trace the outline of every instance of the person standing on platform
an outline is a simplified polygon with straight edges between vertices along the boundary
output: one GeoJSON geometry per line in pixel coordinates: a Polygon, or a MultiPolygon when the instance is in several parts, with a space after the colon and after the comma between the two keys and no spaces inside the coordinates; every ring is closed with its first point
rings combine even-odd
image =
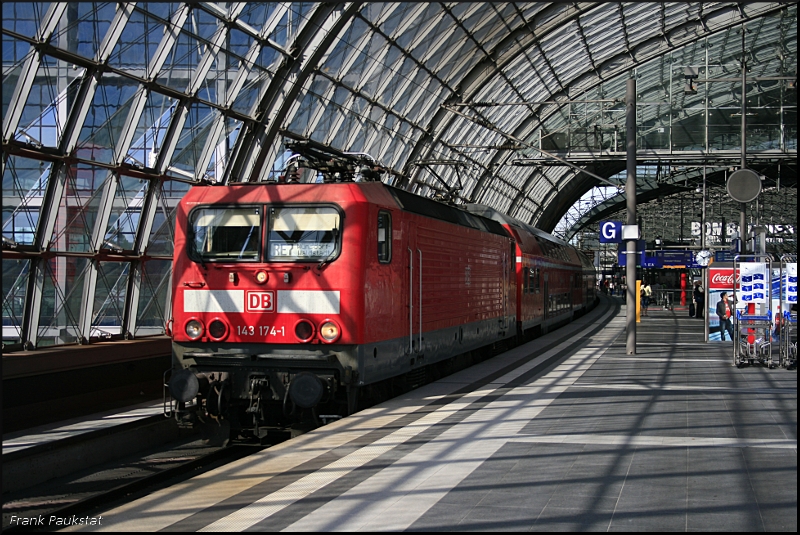
{"type": "Polygon", "coordinates": [[[720,322],[719,328],[720,332],[721,341],[725,341],[725,332],[727,331],[732,342],[734,338],[734,333],[732,321],[733,309],[730,303],[726,292],[722,292],[720,296],[720,300],[716,308],[717,315],[719,316],[720,322]]]}
{"type": "Polygon", "coordinates": [[[699,280],[694,282],[693,299],[695,306],[695,311],[694,318],[704,318],[704,291],[699,280]]]}
{"type": "Polygon", "coordinates": [[[649,282],[645,281],[644,285],[641,287],[642,297],[642,316],[648,316],[648,308],[651,296],[652,296],[652,289],[649,282]]]}

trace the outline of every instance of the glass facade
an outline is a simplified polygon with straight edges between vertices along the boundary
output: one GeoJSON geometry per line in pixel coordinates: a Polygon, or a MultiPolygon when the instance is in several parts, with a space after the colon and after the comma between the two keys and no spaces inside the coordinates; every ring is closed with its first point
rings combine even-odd
{"type": "MultiPolygon", "coordinates": [[[[578,165],[586,155],[617,157],[624,146],[624,80],[634,72],[639,84],[639,149],[670,154],[699,151],[735,155],[742,143],[736,113],[740,113],[742,37],[748,69],[747,151],[796,156],[796,65],[796,4],[774,3],[423,3],[3,2],[3,68],[3,341],[5,350],[163,334],[170,300],[169,272],[177,202],[193,183],[267,181],[282,173],[287,156],[286,139],[308,138],[341,151],[366,153],[391,172],[383,180],[427,196],[440,192],[443,182],[464,200],[483,203],[550,231],[568,206],[593,186],[572,166],[515,164],[518,159],[543,159],[541,150],[559,152],[578,165]],[[685,91],[684,68],[698,68],[695,91],[685,91]]],[[[618,170],[595,168],[610,177],[618,170]]]]}

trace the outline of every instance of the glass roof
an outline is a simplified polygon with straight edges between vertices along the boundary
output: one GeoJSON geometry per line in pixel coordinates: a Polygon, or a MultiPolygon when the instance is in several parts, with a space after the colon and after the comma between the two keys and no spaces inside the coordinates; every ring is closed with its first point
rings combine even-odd
{"type": "MultiPolygon", "coordinates": [[[[747,62],[747,150],[768,177],[781,165],[782,187],[796,187],[796,129],[797,15],[795,3],[521,3],[425,3],[3,2],[3,341],[7,349],[162,334],[169,310],[169,270],[175,205],[192,184],[274,180],[284,172],[288,140],[309,139],[339,151],[367,154],[387,170],[383,180],[427,196],[449,190],[466,202],[481,202],[550,232],[585,192],[617,174],[625,157],[624,100],[626,79],[637,79],[637,144],[642,158],[667,162],[713,157],[716,165],[736,165],[741,145],[741,59],[747,62]],[[686,68],[696,69],[697,77],[687,92],[686,68]]],[[[583,212],[570,218],[570,225],[588,221],[583,212]]]]}

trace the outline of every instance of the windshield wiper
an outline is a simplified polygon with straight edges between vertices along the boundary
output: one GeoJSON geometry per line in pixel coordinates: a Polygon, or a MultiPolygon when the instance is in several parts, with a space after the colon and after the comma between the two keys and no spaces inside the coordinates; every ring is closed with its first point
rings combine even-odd
{"type": "Polygon", "coordinates": [[[338,229],[334,227],[330,230],[333,236],[333,248],[330,254],[326,258],[319,262],[317,269],[322,270],[324,266],[328,264],[332,259],[336,253],[336,249],[338,234],[338,229]]]}

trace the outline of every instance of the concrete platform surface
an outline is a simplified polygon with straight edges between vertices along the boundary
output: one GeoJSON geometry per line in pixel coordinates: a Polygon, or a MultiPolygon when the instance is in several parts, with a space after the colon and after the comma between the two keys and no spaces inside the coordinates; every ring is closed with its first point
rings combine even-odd
{"type": "Polygon", "coordinates": [[[604,296],[598,309],[563,328],[481,364],[267,450],[103,513],[102,526],[83,526],[75,529],[124,531],[797,531],[797,372],[756,366],[738,369],[731,364],[731,344],[703,344],[702,322],[675,311],[654,311],[639,324],[637,355],[625,355],[624,308],[604,296]]]}

